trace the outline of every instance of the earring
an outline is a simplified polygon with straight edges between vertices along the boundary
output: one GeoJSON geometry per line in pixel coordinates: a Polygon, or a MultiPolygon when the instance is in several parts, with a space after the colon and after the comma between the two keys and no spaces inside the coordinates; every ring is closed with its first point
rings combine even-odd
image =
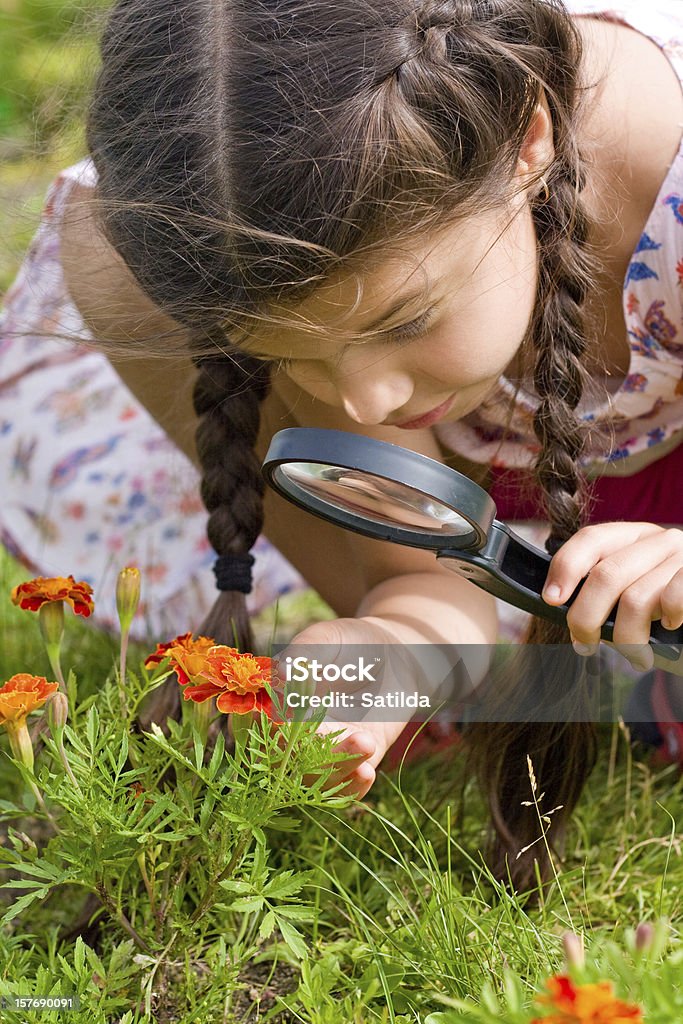
{"type": "Polygon", "coordinates": [[[544,205],[549,201],[550,197],[550,192],[548,184],[546,178],[542,175],[539,180],[543,187],[543,193],[539,193],[537,199],[540,205],[544,205]]]}

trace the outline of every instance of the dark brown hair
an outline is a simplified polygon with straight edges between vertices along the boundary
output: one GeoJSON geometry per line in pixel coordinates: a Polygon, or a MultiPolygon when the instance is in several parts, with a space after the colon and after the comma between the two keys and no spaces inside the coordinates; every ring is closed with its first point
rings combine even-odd
{"type": "MultiPolygon", "coordinates": [[[[546,500],[553,546],[565,541],[582,523],[578,463],[583,441],[575,410],[583,392],[587,332],[583,306],[595,272],[582,196],[584,168],[576,137],[582,98],[576,79],[582,56],[580,36],[559,0],[153,0],[118,0],[102,42],[103,64],[89,116],[88,141],[98,173],[101,227],[148,295],[190,332],[192,354],[200,370],[194,401],[200,420],[197,442],[211,543],[219,555],[244,555],[262,530],[261,481],[253,450],[259,419],[259,403],[268,390],[268,366],[240,352],[229,340],[280,304],[294,307],[337,267],[358,267],[390,239],[424,236],[475,210],[494,209],[508,200],[517,159],[541,96],[545,94],[553,120],[555,160],[545,171],[550,197],[531,201],[539,248],[539,292],[527,342],[535,354],[535,384],[540,400],[535,426],[541,449],[537,472],[546,500]]],[[[557,839],[595,758],[591,726],[559,725],[481,725],[470,730],[473,757],[488,793],[495,831],[494,865],[521,885],[534,881],[532,858],[514,856],[538,834],[538,821],[520,808],[529,791],[525,754],[530,754],[548,805],[564,804],[553,825],[557,839]]],[[[242,594],[222,594],[204,631],[231,641],[234,621],[242,644],[250,644],[242,594]]],[[[566,642],[568,634],[539,622],[531,639],[566,642]]]]}

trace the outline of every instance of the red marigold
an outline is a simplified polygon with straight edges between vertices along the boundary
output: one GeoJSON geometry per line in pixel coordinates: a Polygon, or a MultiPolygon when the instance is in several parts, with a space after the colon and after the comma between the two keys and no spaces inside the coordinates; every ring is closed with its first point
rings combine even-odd
{"type": "Polygon", "coordinates": [[[555,976],[546,983],[547,994],[537,997],[538,1003],[554,1011],[549,1015],[534,1019],[530,1024],[643,1024],[642,1011],[639,1007],[623,1002],[615,996],[611,983],[605,981],[596,984],[576,985],[568,976],[555,976]]]}
{"type": "Polygon", "coordinates": [[[155,652],[148,657],[145,662],[145,667],[149,668],[169,658],[171,666],[176,673],[180,684],[185,686],[193,679],[197,677],[204,665],[205,657],[209,650],[215,646],[215,640],[202,636],[193,639],[192,633],[188,632],[175,638],[167,643],[158,644],[155,652]]]}
{"type": "Polygon", "coordinates": [[[39,677],[24,673],[15,675],[0,688],[0,726],[6,726],[10,728],[17,728],[25,722],[26,718],[31,712],[44,704],[47,699],[59,689],[58,682],[48,682],[45,677],[39,677]]]}
{"type": "Polygon", "coordinates": [[[273,718],[273,705],[266,684],[271,684],[275,673],[271,657],[257,657],[249,653],[241,653],[234,648],[216,644],[205,656],[205,662],[196,679],[185,689],[185,698],[200,703],[215,697],[217,709],[222,712],[244,714],[254,710],[264,710],[269,717],[273,718]]]}
{"type": "Polygon", "coordinates": [[[93,592],[91,586],[83,581],[76,582],[72,575],[68,577],[45,578],[38,577],[17,586],[11,591],[11,601],[24,610],[38,611],[45,604],[51,602],[69,602],[75,614],[88,618],[94,610],[94,604],[91,596],[93,592]]]}

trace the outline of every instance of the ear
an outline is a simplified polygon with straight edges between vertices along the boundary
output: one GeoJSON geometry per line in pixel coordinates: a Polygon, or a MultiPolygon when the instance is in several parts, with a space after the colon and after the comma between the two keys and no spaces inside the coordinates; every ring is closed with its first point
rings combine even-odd
{"type": "Polygon", "coordinates": [[[552,164],[555,154],[552,119],[544,92],[537,105],[535,113],[526,135],[518,157],[516,175],[524,186],[536,181],[552,164]]]}

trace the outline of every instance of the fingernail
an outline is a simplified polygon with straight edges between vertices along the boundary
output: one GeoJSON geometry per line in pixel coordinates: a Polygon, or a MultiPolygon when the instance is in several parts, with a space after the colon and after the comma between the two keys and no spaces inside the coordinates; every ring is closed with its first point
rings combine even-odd
{"type": "Polygon", "coordinates": [[[559,585],[555,584],[551,584],[544,588],[543,593],[544,599],[551,601],[557,601],[560,599],[562,591],[559,585]]]}
{"type": "Polygon", "coordinates": [[[573,645],[575,652],[581,656],[591,656],[597,653],[599,644],[584,643],[575,641],[574,640],[573,645]]]}
{"type": "Polygon", "coordinates": [[[676,626],[672,620],[663,617],[661,620],[661,624],[663,628],[668,630],[672,630],[676,629],[676,626]]]}

